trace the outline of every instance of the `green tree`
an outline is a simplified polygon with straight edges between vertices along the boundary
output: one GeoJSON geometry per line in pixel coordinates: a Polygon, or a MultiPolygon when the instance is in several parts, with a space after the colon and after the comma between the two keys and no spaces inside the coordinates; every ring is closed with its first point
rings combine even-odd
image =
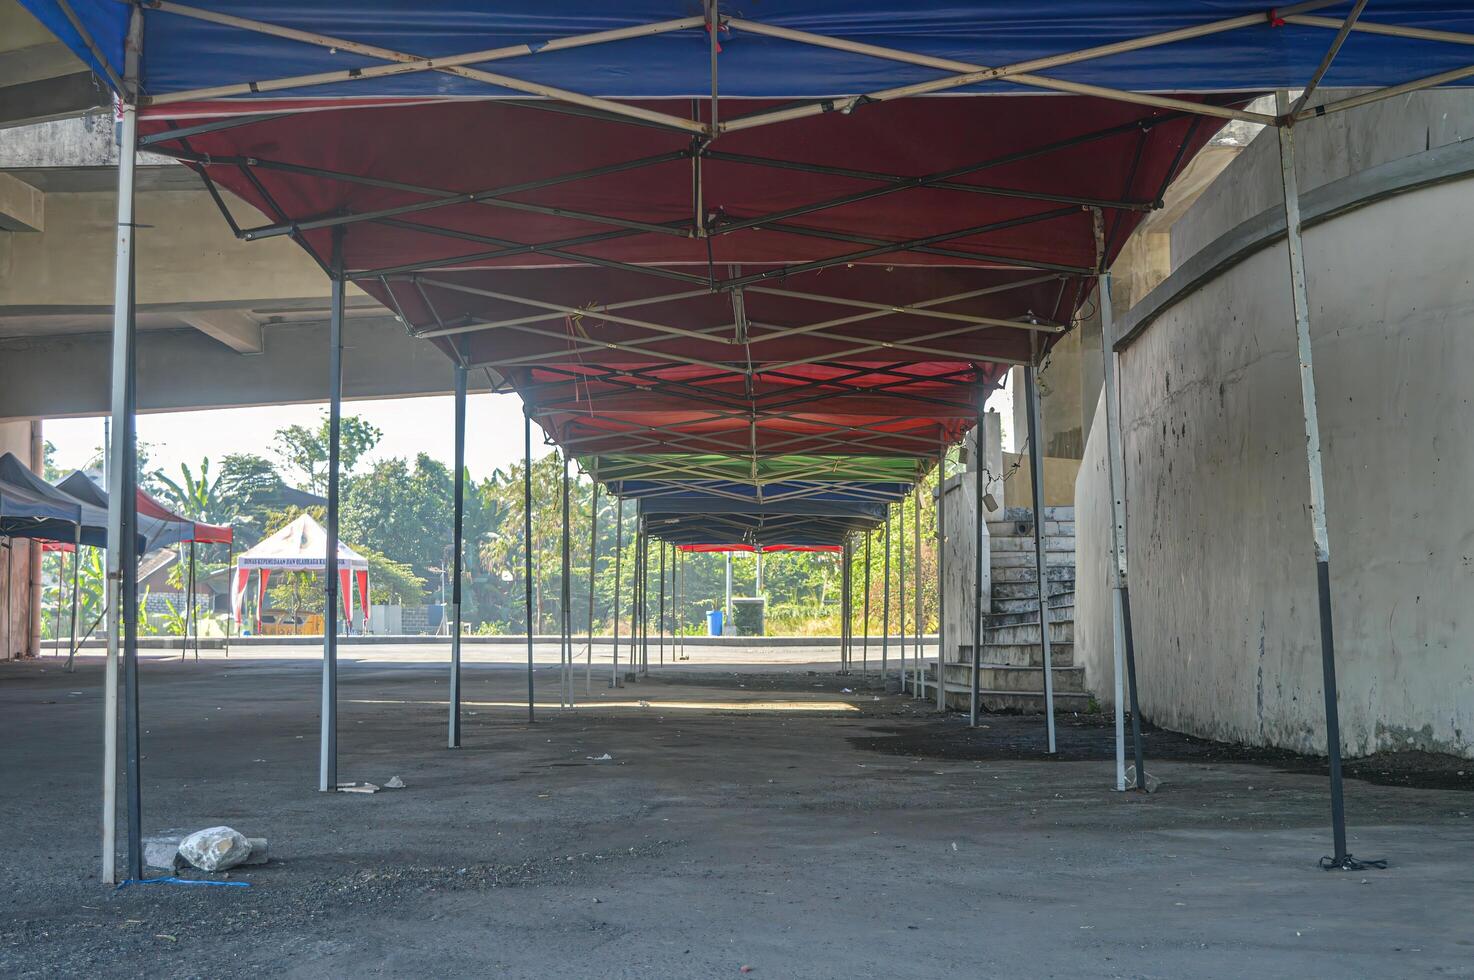
{"type": "Polygon", "coordinates": [[[210,479],[210,459],[206,457],[201,460],[197,476],[187,463],[181,463],[179,476],[177,480],[169,476],[160,468],[152,474],[153,481],[161,490],[160,497],[164,503],[182,516],[196,521],[211,522],[221,521],[225,516],[220,496],[221,478],[210,479]]]}
{"type": "Polygon", "coordinates": [[[345,482],[340,526],[343,537],[376,549],[396,561],[411,565],[417,574],[428,579],[433,568],[436,579],[449,556],[452,525],[452,475],[446,466],[421,452],[412,465],[403,458],[383,460],[364,473],[345,482]]]}
{"type": "Polygon", "coordinates": [[[222,459],[219,474],[212,489],[220,504],[219,521],[231,524],[235,530],[238,550],[252,545],[265,536],[267,525],[273,513],[283,507],[283,492],[286,486],[271,462],[261,456],[250,454],[229,454],[222,459]]]}
{"type": "MultiPolygon", "coordinates": [[[[330,420],[325,409],[316,428],[294,424],[276,431],[273,445],[276,453],[286,467],[300,476],[309,490],[320,495],[326,494],[329,474],[330,420]]],[[[343,474],[350,473],[361,458],[374,447],[382,436],[382,431],[358,415],[342,417],[340,428],[340,466],[343,474]]]]}

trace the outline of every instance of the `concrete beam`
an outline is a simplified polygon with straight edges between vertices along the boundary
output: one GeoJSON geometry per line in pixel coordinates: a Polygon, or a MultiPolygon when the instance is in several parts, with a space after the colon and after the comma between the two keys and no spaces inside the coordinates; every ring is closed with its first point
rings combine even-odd
{"type": "MultiPolygon", "coordinates": [[[[280,301],[314,297],[325,306],[329,292],[326,276],[295,243],[286,238],[249,244],[237,241],[206,192],[198,185],[192,190],[143,193],[137,196],[137,275],[140,307],[168,305],[176,309],[214,307],[252,310],[259,315],[280,301]]],[[[113,294],[113,258],[116,211],[116,193],[75,193],[53,190],[46,194],[46,233],[39,235],[11,236],[9,266],[0,278],[0,314],[82,311],[87,308],[111,309],[113,294]]],[[[257,212],[236,201],[242,221],[257,212]]]]}
{"type": "MultiPolygon", "coordinates": [[[[262,354],[246,358],[194,329],[142,331],[138,341],[138,395],[140,411],[151,412],[322,401],[327,395],[327,327],[323,322],[266,324],[262,328],[262,354]]],[[[0,420],[98,415],[108,411],[110,339],[105,333],[0,341],[0,420]]],[[[399,397],[451,393],[454,383],[452,362],[433,344],[412,338],[393,317],[350,319],[345,325],[344,390],[348,399],[399,397]]],[[[472,391],[491,390],[486,372],[474,372],[470,379],[472,391]]]]}
{"type": "MultiPolygon", "coordinates": [[[[1301,195],[1302,227],[1307,230],[1347,213],[1392,197],[1451,182],[1474,179],[1474,147],[1462,141],[1376,166],[1324,184],[1301,195]]],[[[1278,204],[1226,231],[1183,263],[1127,313],[1121,323],[1115,350],[1126,351],[1159,316],[1203,285],[1217,279],[1229,269],[1286,237],[1284,211],[1278,204]]]]}
{"type": "Polygon", "coordinates": [[[0,88],[77,73],[81,70],[82,64],[62,42],[48,41],[0,53],[0,88]]]}
{"type": "Polygon", "coordinates": [[[211,310],[186,313],[181,318],[207,336],[211,337],[238,353],[247,354],[260,354],[264,350],[261,324],[245,313],[237,310],[211,310]]]}
{"type": "Polygon", "coordinates": [[[0,87],[0,128],[18,126],[75,116],[109,104],[110,97],[105,86],[88,70],[54,78],[42,79],[12,86],[0,87]]]}
{"type": "Polygon", "coordinates": [[[40,232],[44,230],[44,213],[45,195],[40,189],[0,171],[0,231],[15,232],[40,232]]]}

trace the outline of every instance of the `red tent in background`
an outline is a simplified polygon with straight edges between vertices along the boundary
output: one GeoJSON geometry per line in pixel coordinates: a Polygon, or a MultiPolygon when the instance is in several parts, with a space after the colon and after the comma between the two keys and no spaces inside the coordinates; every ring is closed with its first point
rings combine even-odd
{"type": "Polygon", "coordinates": [[[682,552],[699,553],[716,553],[733,552],[756,553],[794,552],[806,552],[843,553],[843,545],[773,545],[757,546],[746,544],[681,544],[676,547],[682,552]]]}

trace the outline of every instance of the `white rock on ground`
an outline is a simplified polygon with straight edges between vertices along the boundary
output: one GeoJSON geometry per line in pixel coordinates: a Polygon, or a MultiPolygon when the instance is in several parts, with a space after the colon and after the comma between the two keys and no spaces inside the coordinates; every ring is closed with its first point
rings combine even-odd
{"type": "Polygon", "coordinates": [[[179,856],[179,846],[182,836],[177,835],[162,837],[149,837],[144,839],[143,844],[145,865],[155,869],[174,870],[175,863],[179,856]]]}
{"type": "Polygon", "coordinates": [[[242,863],[250,856],[251,845],[245,836],[229,827],[219,826],[198,831],[187,836],[179,845],[179,853],[193,866],[203,871],[212,872],[228,869],[242,863]]]}
{"type": "MultiPolygon", "coordinates": [[[[184,835],[179,833],[172,833],[159,836],[148,837],[143,840],[145,864],[150,868],[173,871],[182,860],[178,849],[184,835]]],[[[269,839],[257,837],[247,837],[251,850],[247,858],[241,862],[242,865],[253,866],[263,865],[269,861],[269,839]]]]}

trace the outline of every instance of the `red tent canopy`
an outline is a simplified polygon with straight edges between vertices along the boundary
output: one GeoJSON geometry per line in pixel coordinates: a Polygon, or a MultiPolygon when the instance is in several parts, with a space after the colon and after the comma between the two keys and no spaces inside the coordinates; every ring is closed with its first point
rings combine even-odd
{"type": "Polygon", "coordinates": [[[140,515],[175,524],[192,525],[191,536],[180,540],[202,543],[231,543],[233,539],[233,531],[231,527],[190,520],[168,509],[155,499],[140,489],[137,493],[137,509],[140,515]]]}
{"type": "MultiPolygon", "coordinates": [[[[1008,365],[1033,362],[1071,323],[1095,279],[1215,127],[1194,114],[1082,97],[1022,96],[1002,98],[932,98],[880,103],[794,122],[725,133],[708,145],[682,133],[603,118],[565,106],[482,101],[329,110],[243,119],[144,120],[155,150],[177,154],[259,209],[268,223],[239,232],[248,240],[290,234],[330,269],[337,239],[345,274],[466,366],[492,369],[523,394],[536,421],[561,444],[576,452],[881,453],[928,456],[966,431],[979,411],[979,386],[996,381],[1008,365]]],[[[772,104],[723,99],[724,113],[740,115],[772,104]]]]}
{"type": "Polygon", "coordinates": [[[745,544],[682,544],[677,546],[678,550],[685,552],[706,553],[741,552],[760,552],[765,553],[790,552],[839,553],[843,552],[843,546],[835,545],[766,545],[761,547],[745,544]]]}

